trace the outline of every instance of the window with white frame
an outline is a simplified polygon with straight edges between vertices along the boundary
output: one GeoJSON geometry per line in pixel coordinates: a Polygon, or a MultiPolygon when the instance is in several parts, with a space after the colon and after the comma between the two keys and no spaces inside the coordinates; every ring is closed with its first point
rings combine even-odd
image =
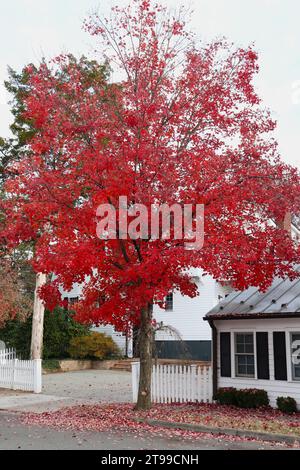
{"type": "Polygon", "coordinates": [[[292,376],[293,380],[299,380],[300,382],[300,332],[292,332],[291,335],[291,352],[292,372],[292,376]]]}
{"type": "Polygon", "coordinates": [[[253,333],[235,333],[235,375],[238,377],[255,377],[255,366],[254,343],[254,337],[253,333]]]}
{"type": "Polygon", "coordinates": [[[171,292],[166,296],[165,303],[165,310],[168,311],[172,311],[173,309],[173,293],[171,292]]]}

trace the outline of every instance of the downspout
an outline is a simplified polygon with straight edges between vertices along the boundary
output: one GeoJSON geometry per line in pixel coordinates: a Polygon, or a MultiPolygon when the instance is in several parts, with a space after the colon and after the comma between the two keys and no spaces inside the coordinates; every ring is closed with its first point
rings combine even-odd
{"type": "Polygon", "coordinates": [[[213,398],[216,395],[218,387],[218,378],[217,357],[217,348],[218,350],[217,343],[217,329],[213,321],[208,319],[208,322],[212,330],[212,357],[213,387],[213,398]]]}

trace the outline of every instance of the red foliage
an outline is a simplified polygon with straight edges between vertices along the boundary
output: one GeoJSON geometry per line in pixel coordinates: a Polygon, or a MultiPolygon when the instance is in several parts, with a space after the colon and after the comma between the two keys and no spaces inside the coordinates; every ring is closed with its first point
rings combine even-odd
{"type": "Polygon", "coordinates": [[[112,63],[117,62],[124,75],[119,85],[108,85],[103,78],[88,88],[82,70],[65,56],[58,57],[51,65],[42,64],[37,71],[29,70],[32,92],[26,102],[26,116],[34,121],[38,131],[30,144],[31,157],[20,162],[17,177],[7,182],[6,189],[11,195],[5,208],[9,222],[5,235],[12,245],[32,238],[37,240],[34,262],[35,270],[57,274],[54,284],[70,288],[73,282],[86,282],[83,299],[77,308],[80,321],[111,322],[121,329],[139,320],[140,309],[149,303],[161,301],[170,290],[176,289],[189,296],[196,296],[195,287],[183,272],[192,267],[201,267],[216,278],[229,279],[234,287],[241,289],[254,285],[266,289],[275,275],[293,275],[293,262],[298,260],[297,250],[284,230],[271,226],[268,221],[282,219],[286,211],[298,212],[299,176],[296,170],[280,161],[272,134],[275,125],[266,109],[262,106],[253,86],[253,77],[258,71],[256,51],[237,48],[223,40],[195,47],[182,19],[169,17],[162,6],[153,6],[152,2],[134,0],[132,9],[115,8],[111,21],[104,22],[95,15],[86,22],[86,29],[109,47],[107,54],[112,63]],[[152,203],[205,204],[205,242],[202,250],[186,251],[182,240],[99,240],[96,236],[96,207],[102,203],[118,204],[118,197],[127,195],[129,203],[141,203],[149,208],[152,203]],[[62,85],[60,70],[68,77],[62,85]]]}

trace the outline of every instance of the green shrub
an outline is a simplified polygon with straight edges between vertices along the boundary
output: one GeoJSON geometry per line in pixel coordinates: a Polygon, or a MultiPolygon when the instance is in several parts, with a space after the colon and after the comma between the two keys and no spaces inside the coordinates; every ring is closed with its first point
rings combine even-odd
{"type": "Polygon", "coordinates": [[[244,389],[238,390],[234,388],[220,388],[217,393],[215,397],[216,401],[221,404],[225,405],[229,405],[236,406],[242,408],[257,408],[264,407],[269,405],[269,400],[267,392],[265,390],[255,389],[244,389]]]}
{"type": "Polygon", "coordinates": [[[236,389],[232,387],[227,387],[229,388],[219,388],[214,398],[219,404],[224,405],[229,405],[236,406],[236,394],[237,390],[236,389]]]}
{"type": "Polygon", "coordinates": [[[96,359],[100,360],[107,359],[120,356],[120,350],[111,337],[103,333],[93,332],[90,335],[73,338],[70,342],[69,354],[72,358],[81,359],[85,358],[88,359],[96,359]]]}
{"type": "MultiPolygon", "coordinates": [[[[45,310],[44,325],[43,352],[43,359],[61,358],[65,358],[69,357],[69,346],[72,338],[89,334],[89,328],[75,321],[73,317],[73,313],[58,307],[52,312],[45,310]]],[[[0,339],[4,341],[7,347],[12,347],[16,349],[17,353],[20,358],[29,358],[30,352],[32,317],[30,317],[24,322],[17,319],[7,322],[4,328],[0,329],[0,339]]]]}
{"type": "Polygon", "coordinates": [[[277,406],[279,410],[285,413],[291,414],[297,412],[297,404],[295,399],[291,397],[278,397],[277,400],[277,406]]]}
{"type": "Polygon", "coordinates": [[[60,308],[56,308],[53,312],[47,312],[45,316],[44,327],[43,359],[60,358],[65,358],[69,357],[69,351],[70,341],[76,337],[89,334],[89,327],[86,326],[79,323],[74,320],[72,312],[60,308]]]}
{"type": "Polygon", "coordinates": [[[42,368],[46,370],[58,370],[60,369],[60,365],[59,360],[55,359],[47,359],[42,361],[42,368]]]}
{"type": "Polygon", "coordinates": [[[237,390],[236,395],[236,402],[238,407],[243,408],[258,408],[265,407],[269,405],[269,400],[267,392],[263,390],[252,388],[254,389],[249,389],[237,390]]]}
{"type": "Polygon", "coordinates": [[[19,358],[27,359],[30,355],[31,333],[32,317],[28,317],[26,321],[21,321],[18,319],[12,320],[7,322],[4,327],[0,331],[0,339],[5,342],[7,348],[12,348],[16,349],[19,358]]]}

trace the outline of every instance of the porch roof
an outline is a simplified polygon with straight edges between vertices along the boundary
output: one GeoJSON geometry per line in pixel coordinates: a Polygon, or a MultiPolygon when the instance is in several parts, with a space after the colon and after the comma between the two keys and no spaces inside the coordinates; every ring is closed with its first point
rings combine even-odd
{"type": "Polygon", "coordinates": [[[216,319],[226,319],[241,318],[243,319],[255,317],[259,318],[300,317],[300,278],[292,280],[288,279],[275,278],[271,286],[266,292],[262,292],[256,287],[251,287],[244,291],[235,291],[230,294],[205,315],[205,320],[216,319]]]}

